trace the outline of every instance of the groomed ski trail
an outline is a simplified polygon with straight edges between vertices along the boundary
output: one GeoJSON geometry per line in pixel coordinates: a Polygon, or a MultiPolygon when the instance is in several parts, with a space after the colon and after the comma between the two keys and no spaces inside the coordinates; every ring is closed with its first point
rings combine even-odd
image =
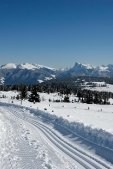
{"type": "MultiPolygon", "coordinates": [[[[92,169],[104,169],[106,168],[111,169],[111,166],[110,166],[104,162],[96,159],[91,156],[89,156],[85,153],[84,153],[77,149],[79,148],[74,147],[67,142],[61,138],[56,133],[53,129],[49,128],[49,126],[42,123],[40,120],[32,118],[33,117],[26,114],[28,113],[22,113],[26,110],[24,110],[20,108],[19,110],[16,108],[12,107],[10,108],[4,107],[5,110],[9,112],[10,115],[13,120],[20,123],[21,125],[24,124],[24,126],[31,126],[32,129],[36,128],[35,129],[36,132],[40,133],[40,134],[43,139],[42,143],[45,140],[49,146],[51,144],[52,149],[53,147],[53,151],[57,151],[60,155],[61,152],[63,152],[63,155],[71,161],[72,160],[74,164],[75,161],[75,167],[76,169],[78,165],[78,168],[83,169],[81,168],[92,169]]],[[[35,143],[36,143],[36,140],[32,141],[35,143]]],[[[35,166],[34,169],[36,166],[35,164],[35,166]]],[[[24,166],[23,168],[25,168],[24,166]]],[[[27,136],[26,137],[27,139],[27,136]]],[[[25,149],[26,151],[26,148],[25,149]]],[[[24,164],[25,166],[25,163],[24,164]]],[[[70,167],[71,169],[71,166],[70,167]]]]}

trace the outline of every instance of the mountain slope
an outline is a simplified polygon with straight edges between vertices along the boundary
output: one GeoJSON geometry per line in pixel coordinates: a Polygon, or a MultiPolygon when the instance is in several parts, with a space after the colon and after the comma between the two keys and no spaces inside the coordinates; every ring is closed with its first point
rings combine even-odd
{"type": "Polygon", "coordinates": [[[9,85],[14,84],[24,83],[27,84],[33,84],[39,82],[37,81],[42,81],[55,78],[56,74],[56,70],[52,68],[46,67],[41,65],[35,64],[30,64],[26,63],[24,64],[17,65],[15,64],[9,64],[3,65],[0,67],[0,71],[1,83],[5,82],[4,83],[9,85]],[[4,78],[4,81],[3,80],[4,78]]]}
{"type": "Polygon", "coordinates": [[[88,65],[83,64],[79,63],[75,63],[75,65],[71,68],[67,70],[60,73],[59,77],[62,78],[66,78],[80,76],[85,76],[100,77],[113,77],[113,65],[103,66],[105,65],[95,67],[91,65],[88,64],[88,65]]]}
{"type": "Polygon", "coordinates": [[[91,65],[87,65],[79,63],[75,63],[75,65],[69,69],[63,70],[58,70],[41,65],[35,64],[31,64],[27,63],[18,65],[12,63],[8,63],[8,64],[0,66],[0,84],[8,84],[8,85],[25,83],[26,84],[33,84],[40,83],[47,80],[58,78],[62,79],[65,78],[70,78],[78,76],[82,76],[101,77],[108,77],[113,78],[113,65],[111,64],[104,66],[105,65],[95,67],[91,65]]]}

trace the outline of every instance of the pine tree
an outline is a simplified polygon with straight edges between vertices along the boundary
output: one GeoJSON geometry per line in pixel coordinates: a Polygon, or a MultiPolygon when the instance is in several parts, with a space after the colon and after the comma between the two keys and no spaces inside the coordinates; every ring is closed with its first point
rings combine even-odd
{"type": "Polygon", "coordinates": [[[37,88],[35,87],[33,87],[30,95],[29,96],[29,97],[28,101],[36,103],[34,102],[40,102],[40,97],[38,93],[37,92],[37,88]]]}
{"type": "Polygon", "coordinates": [[[66,96],[65,96],[63,101],[66,102],[70,102],[69,97],[67,94],[66,96]]]}
{"type": "Polygon", "coordinates": [[[27,86],[25,85],[21,85],[20,88],[20,99],[22,100],[27,98],[27,86]]]}

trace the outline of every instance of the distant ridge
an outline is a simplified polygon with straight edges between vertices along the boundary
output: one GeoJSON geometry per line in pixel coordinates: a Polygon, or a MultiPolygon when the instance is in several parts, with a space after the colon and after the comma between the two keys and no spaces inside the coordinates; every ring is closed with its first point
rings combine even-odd
{"type": "Polygon", "coordinates": [[[25,83],[26,84],[34,84],[43,82],[51,79],[60,78],[60,79],[65,78],[80,76],[84,76],[101,77],[106,77],[113,78],[113,66],[112,64],[106,65],[108,66],[103,65],[95,67],[89,64],[83,64],[75,62],[74,66],[68,69],[56,70],[56,69],[41,65],[37,64],[32,64],[28,63],[18,64],[10,63],[3,65],[0,66],[0,84],[4,84],[8,85],[25,83]]]}
{"type": "Polygon", "coordinates": [[[1,65],[0,68],[0,83],[3,84],[3,83],[6,84],[10,85],[17,84],[23,84],[21,83],[28,84],[35,84],[39,82],[42,82],[46,80],[54,79],[56,76],[56,69],[47,67],[48,66],[45,66],[37,64],[33,64],[25,63],[17,65],[18,64],[11,63],[7,63],[9,64],[1,65]]]}
{"type": "Polygon", "coordinates": [[[62,74],[58,75],[62,78],[69,77],[81,76],[85,76],[100,77],[111,77],[109,78],[113,77],[113,66],[112,64],[106,65],[108,66],[103,65],[95,67],[89,64],[83,64],[75,62],[74,66],[71,68],[63,72],[60,73],[62,74]]]}

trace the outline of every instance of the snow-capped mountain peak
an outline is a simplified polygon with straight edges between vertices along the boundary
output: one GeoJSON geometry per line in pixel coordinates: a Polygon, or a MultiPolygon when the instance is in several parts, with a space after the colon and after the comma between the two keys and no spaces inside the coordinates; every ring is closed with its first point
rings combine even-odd
{"type": "Polygon", "coordinates": [[[96,68],[100,71],[108,71],[108,66],[102,65],[100,66],[99,66],[96,68]]]}
{"type": "Polygon", "coordinates": [[[35,84],[35,83],[44,81],[57,78],[69,78],[77,76],[83,76],[102,77],[112,77],[113,79],[113,65],[111,64],[107,65],[109,66],[103,66],[105,65],[95,67],[89,64],[84,64],[78,63],[76,62],[73,67],[69,68],[71,69],[58,70],[45,66],[37,64],[24,63],[22,64],[17,65],[13,63],[9,63],[1,66],[0,69],[0,84],[9,84],[19,84],[23,83],[30,84],[35,84]],[[5,80],[2,80],[3,79],[5,80]]]}
{"type": "Polygon", "coordinates": [[[54,70],[56,69],[45,66],[37,64],[34,64],[24,63],[17,66],[19,67],[17,68],[22,69],[33,70],[37,69],[41,69],[46,68],[47,69],[54,70]]]}
{"type": "Polygon", "coordinates": [[[30,84],[36,84],[38,81],[39,80],[43,81],[53,79],[57,78],[56,77],[56,70],[52,68],[47,67],[42,65],[36,64],[24,63],[17,65],[13,63],[7,63],[9,64],[2,65],[0,68],[0,84],[3,84],[3,80],[2,80],[4,77],[4,84],[19,84],[23,83],[30,84]]]}
{"type": "Polygon", "coordinates": [[[81,64],[88,69],[93,69],[94,67],[92,65],[88,64],[81,64]]]}
{"type": "Polygon", "coordinates": [[[76,62],[75,62],[74,66],[67,70],[66,70],[59,75],[61,79],[62,78],[66,78],[78,76],[86,76],[101,77],[113,77],[113,65],[109,64],[111,65],[105,66],[104,65],[98,66],[96,67],[89,64],[83,64],[76,62]]]}
{"type": "Polygon", "coordinates": [[[89,64],[84,64],[77,62],[75,62],[74,67],[79,67],[83,68],[81,67],[88,69],[93,69],[95,67],[89,64]]]}
{"type": "Polygon", "coordinates": [[[27,63],[23,63],[23,64],[18,65],[18,68],[23,69],[25,69],[32,70],[37,68],[35,65],[27,63]]]}
{"type": "Polygon", "coordinates": [[[17,67],[17,65],[13,63],[7,63],[9,64],[2,65],[1,68],[4,69],[16,69],[17,67]]]}
{"type": "Polygon", "coordinates": [[[17,69],[15,68],[20,69],[25,69],[30,70],[41,69],[45,68],[46,69],[55,70],[53,71],[57,70],[55,68],[51,68],[43,65],[37,64],[26,63],[18,64],[18,65],[13,63],[9,63],[7,64],[1,65],[1,69],[17,69]]]}

